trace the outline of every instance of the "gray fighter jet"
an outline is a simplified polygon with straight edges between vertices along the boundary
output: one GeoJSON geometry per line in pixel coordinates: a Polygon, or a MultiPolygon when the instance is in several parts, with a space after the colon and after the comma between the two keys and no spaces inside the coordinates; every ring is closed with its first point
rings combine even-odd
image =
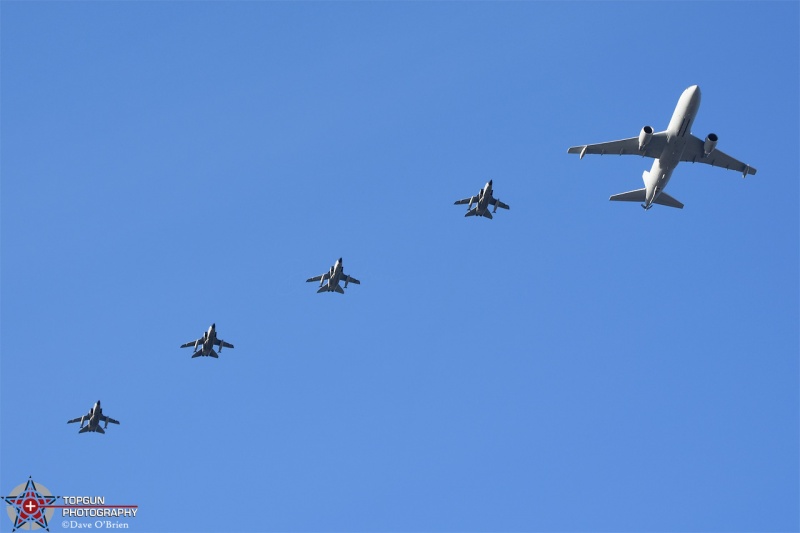
{"type": "Polygon", "coordinates": [[[234,349],[233,345],[217,338],[215,324],[212,324],[209,328],[207,332],[204,332],[202,337],[194,341],[191,341],[181,345],[181,348],[194,347],[194,351],[192,358],[203,356],[210,356],[216,358],[220,355],[214,350],[214,346],[219,346],[219,353],[221,353],[223,347],[234,349]],[[199,347],[201,351],[197,351],[199,347]]]}
{"type": "Polygon", "coordinates": [[[99,399],[86,415],[68,421],[67,424],[71,423],[80,422],[80,426],[79,433],[92,432],[105,433],[105,429],[108,427],[108,423],[120,424],[120,422],[112,418],[105,416],[102,412],[101,403],[99,399]],[[100,428],[100,422],[104,422],[104,426],[100,428]],[[85,427],[84,425],[88,420],[88,423],[85,427]]]}
{"type": "Polygon", "coordinates": [[[343,268],[342,258],[339,258],[329,271],[321,275],[310,278],[306,282],[320,282],[320,287],[317,293],[324,292],[336,292],[344,295],[344,290],[339,284],[340,281],[344,281],[345,289],[349,283],[360,284],[360,281],[344,273],[343,268]]]}
{"type": "Polygon", "coordinates": [[[481,216],[493,219],[492,213],[496,213],[497,208],[509,209],[508,205],[493,197],[492,192],[492,179],[480,190],[478,195],[456,201],[453,205],[459,205],[468,204],[468,210],[464,217],[475,216],[481,216]],[[490,205],[495,206],[491,214],[488,209],[490,205]],[[475,208],[472,207],[473,204],[477,204],[475,208]]]}

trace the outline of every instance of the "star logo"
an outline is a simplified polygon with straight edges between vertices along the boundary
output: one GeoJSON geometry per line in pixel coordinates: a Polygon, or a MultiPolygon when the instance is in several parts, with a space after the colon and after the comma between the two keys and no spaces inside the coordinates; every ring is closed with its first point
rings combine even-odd
{"type": "Polygon", "coordinates": [[[21,484],[14,488],[11,495],[3,497],[4,501],[8,504],[7,511],[9,517],[14,523],[12,532],[20,528],[31,530],[42,529],[49,531],[48,522],[56,511],[50,506],[57,500],[58,496],[53,496],[47,488],[40,484],[36,484],[30,477],[26,484],[21,484]]]}

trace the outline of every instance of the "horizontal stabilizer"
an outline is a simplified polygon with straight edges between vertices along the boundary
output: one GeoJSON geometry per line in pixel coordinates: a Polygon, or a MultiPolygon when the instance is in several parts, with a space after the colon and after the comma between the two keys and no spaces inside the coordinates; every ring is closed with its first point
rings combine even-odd
{"type": "Polygon", "coordinates": [[[329,290],[327,285],[323,285],[318,289],[317,293],[326,292],[329,290]]]}
{"type": "Polygon", "coordinates": [[[477,214],[477,208],[474,208],[470,210],[465,214],[465,217],[474,216],[477,214]]]}
{"type": "Polygon", "coordinates": [[[492,219],[493,217],[490,211],[488,209],[484,211],[483,216],[487,218],[492,219]]]}
{"type": "Polygon", "coordinates": [[[344,294],[344,291],[342,287],[338,285],[334,288],[335,292],[342,294],[344,294]]]}
{"type": "Polygon", "coordinates": [[[682,203],[670,196],[663,192],[661,192],[659,196],[655,199],[653,203],[675,208],[681,209],[685,206],[682,203]]]}
{"type": "Polygon", "coordinates": [[[212,348],[209,355],[212,357],[217,358],[219,357],[218,353],[214,350],[212,348]]]}
{"type": "Polygon", "coordinates": [[[646,202],[646,189],[643,188],[635,190],[614,195],[609,198],[610,201],[618,201],[641,202],[646,202]]]}
{"type": "Polygon", "coordinates": [[[82,433],[90,431],[90,426],[87,425],[79,430],[79,433],[82,433]]]}
{"type": "Polygon", "coordinates": [[[95,430],[96,432],[104,434],[105,432],[105,430],[101,427],[98,425],[95,430]]]}

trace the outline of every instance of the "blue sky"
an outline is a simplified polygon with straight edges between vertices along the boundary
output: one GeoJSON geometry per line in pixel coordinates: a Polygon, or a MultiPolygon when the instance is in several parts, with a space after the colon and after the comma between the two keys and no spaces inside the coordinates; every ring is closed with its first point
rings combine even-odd
{"type": "Polygon", "coordinates": [[[800,5],[796,2],[238,2],[1,2],[0,7],[2,179],[2,324],[0,372],[0,490],[8,492],[31,476],[58,495],[104,495],[107,502],[141,506],[129,528],[136,531],[788,531],[800,529],[798,398],[800,62],[800,5]],[[695,83],[703,92],[694,134],[717,133],[720,149],[758,168],[752,177],[701,165],[680,164],[667,191],[686,205],[684,210],[610,203],[607,196],[641,187],[650,159],[567,155],[570,146],[635,136],[645,124],[664,130],[682,90],[695,83]],[[474,194],[490,178],[509,209],[490,220],[465,218],[453,201],[474,194]],[[323,272],[339,257],[361,283],[341,295],[317,293],[305,279],[323,272]],[[191,357],[177,346],[200,335],[212,321],[234,348],[217,360],[191,357]],[[122,421],[105,435],[82,434],[65,421],[82,414],[100,398],[107,414],[122,421]]]}

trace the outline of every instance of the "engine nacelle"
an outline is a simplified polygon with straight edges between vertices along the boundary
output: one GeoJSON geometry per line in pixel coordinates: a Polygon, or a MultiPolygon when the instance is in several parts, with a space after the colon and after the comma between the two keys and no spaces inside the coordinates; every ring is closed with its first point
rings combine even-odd
{"type": "Polygon", "coordinates": [[[345,280],[344,288],[347,288],[348,286],[349,281],[350,277],[346,275],[345,280]]]}
{"type": "Polygon", "coordinates": [[[707,156],[711,154],[716,147],[718,140],[718,136],[713,133],[709,133],[705,139],[704,144],[704,155],[707,156]]]}
{"type": "Polygon", "coordinates": [[[641,131],[639,135],[639,151],[642,151],[649,143],[653,135],[653,128],[650,126],[644,126],[641,131]]]}

